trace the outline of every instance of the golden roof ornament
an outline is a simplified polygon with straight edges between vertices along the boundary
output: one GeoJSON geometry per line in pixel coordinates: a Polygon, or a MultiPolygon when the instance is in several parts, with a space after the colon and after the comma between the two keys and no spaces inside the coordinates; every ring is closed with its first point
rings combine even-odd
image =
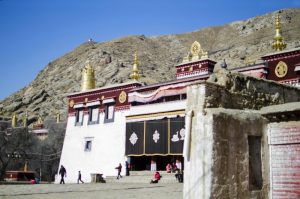
{"type": "Polygon", "coordinates": [[[184,63],[192,61],[194,61],[202,59],[208,58],[208,53],[204,51],[201,47],[200,43],[197,41],[195,41],[192,45],[190,49],[190,51],[186,57],[184,57],[183,62],[184,63]]]}
{"type": "Polygon", "coordinates": [[[43,124],[43,121],[41,116],[39,116],[38,119],[37,124],[43,124]]]}
{"type": "Polygon", "coordinates": [[[12,126],[14,129],[17,125],[17,117],[15,113],[14,113],[12,117],[12,126]]]}
{"type": "Polygon", "coordinates": [[[82,80],[81,91],[88,91],[86,90],[94,89],[95,87],[95,76],[93,67],[90,65],[89,61],[88,61],[82,71],[82,80]]]}
{"type": "Polygon", "coordinates": [[[139,65],[138,59],[137,52],[135,52],[134,57],[133,67],[131,75],[130,74],[131,79],[136,80],[138,80],[140,77],[138,67],[138,63],[139,65]]]}
{"type": "Polygon", "coordinates": [[[286,47],[286,42],[285,44],[284,39],[281,34],[281,25],[279,13],[276,16],[276,21],[275,25],[276,29],[276,33],[274,37],[274,40],[272,44],[272,48],[277,51],[281,51],[285,49],[286,47]]]}

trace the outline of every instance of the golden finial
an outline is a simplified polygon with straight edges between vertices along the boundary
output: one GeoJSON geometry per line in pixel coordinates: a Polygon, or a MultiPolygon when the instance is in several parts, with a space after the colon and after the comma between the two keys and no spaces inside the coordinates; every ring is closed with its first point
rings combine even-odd
{"type": "Polygon", "coordinates": [[[12,117],[12,126],[14,129],[17,125],[17,117],[15,113],[14,114],[12,117]]]}
{"type": "Polygon", "coordinates": [[[276,33],[274,37],[274,40],[272,44],[272,48],[276,50],[276,51],[280,51],[286,48],[286,43],[285,43],[281,34],[281,26],[279,12],[276,16],[276,24],[275,22],[276,33]]]}
{"type": "Polygon", "coordinates": [[[41,116],[39,116],[38,119],[37,124],[43,124],[43,121],[41,116]]]}
{"type": "Polygon", "coordinates": [[[61,113],[57,112],[56,117],[56,122],[59,123],[60,121],[60,114],[61,113]]]}
{"type": "Polygon", "coordinates": [[[89,60],[86,65],[82,71],[82,82],[81,91],[85,91],[87,90],[94,89],[95,87],[95,79],[94,70],[92,66],[90,65],[89,60]]]}
{"type": "Polygon", "coordinates": [[[201,47],[200,43],[198,41],[194,41],[194,42],[191,47],[190,51],[186,57],[184,57],[183,62],[184,63],[191,61],[194,61],[206,58],[208,58],[208,53],[204,51],[201,47]]]}
{"type": "Polygon", "coordinates": [[[140,77],[138,67],[138,60],[137,51],[135,51],[134,58],[133,67],[132,72],[130,76],[133,80],[138,80],[140,77]]]}

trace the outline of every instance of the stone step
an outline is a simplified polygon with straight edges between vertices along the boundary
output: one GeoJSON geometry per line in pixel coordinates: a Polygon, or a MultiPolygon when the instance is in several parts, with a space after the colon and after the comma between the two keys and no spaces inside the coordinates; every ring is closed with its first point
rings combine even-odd
{"type": "MultiPolygon", "coordinates": [[[[123,176],[122,178],[118,179],[116,179],[116,176],[106,176],[105,181],[106,179],[106,182],[126,183],[150,183],[151,179],[153,179],[154,173],[153,171],[137,171],[133,172],[130,172],[130,176],[123,176]]],[[[175,175],[174,173],[160,172],[162,176],[162,177],[159,183],[178,183],[178,182],[175,177],[175,175]]]]}
{"type": "MultiPolygon", "coordinates": [[[[130,176],[153,176],[155,172],[156,171],[143,170],[145,171],[130,171],[130,176]]],[[[161,175],[175,175],[175,173],[168,173],[165,171],[159,171],[161,175]]]]}

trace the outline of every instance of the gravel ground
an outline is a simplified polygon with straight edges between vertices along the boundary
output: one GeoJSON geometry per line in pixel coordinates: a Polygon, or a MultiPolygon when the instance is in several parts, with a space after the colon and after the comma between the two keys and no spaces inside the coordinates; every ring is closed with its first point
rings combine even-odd
{"type": "Polygon", "coordinates": [[[176,199],[182,198],[182,194],[183,184],[175,183],[177,184],[150,184],[134,183],[117,183],[95,184],[90,184],[67,184],[63,185],[55,184],[22,185],[0,185],[0,199],[68,199],[89,199],[102,198],[109,199],[128,198],[132,199],[136,198],[141,199],[151,198],[168,199],[176,199]]]}

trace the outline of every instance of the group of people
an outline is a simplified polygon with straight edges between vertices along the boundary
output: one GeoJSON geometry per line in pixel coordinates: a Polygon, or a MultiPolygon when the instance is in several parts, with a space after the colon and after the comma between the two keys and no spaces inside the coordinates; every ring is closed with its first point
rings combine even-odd
{"type": "Polygon", "coordinates": [[[167,174],[168,173],[172,173],[170,172],[175,173],[178,168],[177,167],[175,163],[168,163],[166,167],[167,174]]]}
{"type": "MultiPolygon", "coordinates": [[[[60,184],[65,184],[64,178],[66,177],[67,173],[67,172],[64,166],[62,164],[61,167],[59,171],[59,173],[61,177],[60,184]]],[[[78,171],[78,177],[77,182],[79,185],[79,182],[84,183],[81,178],[81,171],[78,171]]]]}
{"type": "MultiPolygon", "coordinates": [[[[176,172],[175,176],[176,178],[179,182],[183,182],[183,174],[181,170],[176,167],[176,164],[167,164],[166,169],[167,173],[176,172]]],[[[65,184],[64,178],[66,177],[67,173],[67,172],[64,166],[62,164],[60,169],[59,172],[59,173],[61,177],[60,184],[65,184]]],[[[152,178],[150,182],[151,183],[158,183],[162,177],[160,173],[157,170],[154,174],[153,180],[152,178]]],[[[117,179],[123,178],[122,177],[121,173],[122,171],[122,165],[120,162],[119,165],[114,169],[117,169],[117,179]]],[[[126,160],[125,164],[126,170],[126,176],[129,176],[129,172],[130,166],[128,162],[126,160]]],[[[81,171],[78,171],[78,177],[77,182],[79,185],[79,182],[84,183],[81,178],[81,171]]]]}

